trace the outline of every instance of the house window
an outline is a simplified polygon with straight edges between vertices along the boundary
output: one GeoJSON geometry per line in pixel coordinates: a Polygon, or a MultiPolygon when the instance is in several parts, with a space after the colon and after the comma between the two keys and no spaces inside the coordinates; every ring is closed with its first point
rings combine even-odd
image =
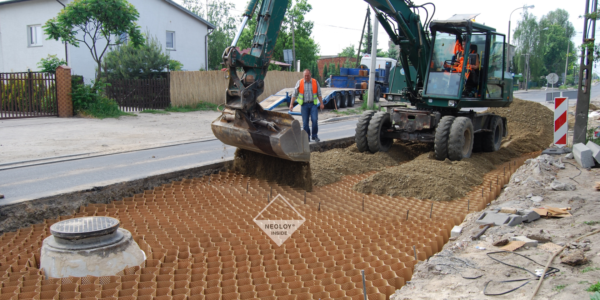
{"type": "Polygon", "coordinates": [[[43,36],[42,29],[41,25],[30,25],[32,26],[28,26],[28,36],[29,46],[42,46],[43,36]]]}
{"type": "Polygon", "coordinates": [[[170,50],[174,50],[175,48],[175,32],[171,31],[167,31],[166,36],[166,48],[170,50]]]}

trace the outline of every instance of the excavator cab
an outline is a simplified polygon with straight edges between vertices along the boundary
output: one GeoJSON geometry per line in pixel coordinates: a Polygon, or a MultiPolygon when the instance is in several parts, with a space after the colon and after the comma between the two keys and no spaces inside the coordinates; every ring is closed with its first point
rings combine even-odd
{"type": "Polygon", "coordinates": [[[496,32],[493,28],[468,20],[458,19],[451,19],[442,21],[433,21],[430,26],[432,38],[432,50],[424,87],[423,100],[427,106],[444,107],[457,110],[463,107],[491,107],[508,106],[512,101],[512,74],[504,72],[506,59],[504,45],[504,35],[496,32]]]}

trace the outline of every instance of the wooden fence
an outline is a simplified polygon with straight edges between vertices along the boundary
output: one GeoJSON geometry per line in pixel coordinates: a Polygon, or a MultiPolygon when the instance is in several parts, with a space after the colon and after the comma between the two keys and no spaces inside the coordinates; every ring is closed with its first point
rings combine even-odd
{"type": "MultiPolygon", "coordinates": [[[[180,71],[180,72],[170,72],[171,94],[171,105],[176,106],[192,105],[201,102],[207,102],[215,104],[221,104],[225,102],[225,92],[228,86],[228,79],[225,78],[227,72],[219,71],[180,71]]],[[[298,80],[303,79],[303,73],[299,72],[269,71],[265,80],[265,88],[264,93],[257,99],[261,101],[284,88],[293,88],[298,80]]]]}

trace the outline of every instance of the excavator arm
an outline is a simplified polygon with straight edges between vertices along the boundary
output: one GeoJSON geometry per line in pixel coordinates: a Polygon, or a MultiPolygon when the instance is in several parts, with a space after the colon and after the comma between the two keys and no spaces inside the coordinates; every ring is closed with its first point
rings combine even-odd
{"type": "MultiPolygon", "coordinates": [[[[289,160],[307,162],[311,159],[307,133],[301,129],[300,123],[288,114],[263,110],[256,99],[264,92],[265,79],[276,42],[290,0],[250,0],[243,15],[243,20],[231,46],[224,50],[223,61],[228,71],[229,80],[224,111],[220,117],[212,123],[211,127],[216,137],[224,143],[248,150],[289,160]],[[258,8],[257,25],[249,53],[241,53],[235,48],[247,21],[251,19],[258,8]],[[240,67],[244,72],[240,78],[236,72],[240,67]]],[[[430,46],[427,34],[423,29],[419,16],[413,10],[419,7],[408,0],[364,0],[370,4],[392,41],[401,47],[400,60],[406,72],[410,70],[409,65],[414,66],[417,72],[417,82],[407,82],[408,97],[416,101],[422,88],[427,68],[430,46]]],[[[405,78],[412,78],[407,73],[405,78]]]]}

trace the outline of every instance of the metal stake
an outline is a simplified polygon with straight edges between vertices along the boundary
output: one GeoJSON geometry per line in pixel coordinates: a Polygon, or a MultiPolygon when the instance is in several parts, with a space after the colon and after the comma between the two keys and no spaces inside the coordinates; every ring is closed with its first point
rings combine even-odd
{"type": "Polygon", "coordinates": [[[319,202],[318,211],[322,210],[321,209],[321,202],[319,202]]]}
{"type": "Polygon", "coordinates": [[[272,185],[270,188],[269,197],[269,202],[272,196],[272,185]]]}
{"type": "Polygon", "coordinates": [[[470,197],[468,200],[468,213],[470,210],[470,197]]]}
{"type": "Polygon", "coordinates": [[[409,216],[409,210],[407,210],[406,220],[408,220],[409,216]]]}
{"type": "Polygon", "coordinates": [[[490,193],[492,190],[492,182],[490,182],[490,193]]]}
{"type": "Polygon", "coordinates": [[[365,210],[365,198],[363,195],[362,208],[363,213],[365,210]]]}
{"type": "Polygon", "coordinates": [[[247,181],[247,194],[249,190],[249,181],[247,181]]]}
{"type": "Polygon", "coordinates": [[[305,190],[304,199],[304,204],[306,204],[306,192],[305,190]]]}
{"type": "Polygon", "coordinates": [[[362,277],[363,287],[364,300],[367,300],[366,282],[365,277],[365,271],[363,270],[361,270],[362,277]]]}
{"type": "Polygon", "coordinates": [[[433,200],[432,202],[430,212],[430,220],[432,217],[432,213],[434,202],[433,200]]]}
{"type": "Polygon", "coordinates": [[[416,248],[413,244],[413,249],[415,260],[416,261],[418,261],[418,259],[416,251],[416,248]]]}

